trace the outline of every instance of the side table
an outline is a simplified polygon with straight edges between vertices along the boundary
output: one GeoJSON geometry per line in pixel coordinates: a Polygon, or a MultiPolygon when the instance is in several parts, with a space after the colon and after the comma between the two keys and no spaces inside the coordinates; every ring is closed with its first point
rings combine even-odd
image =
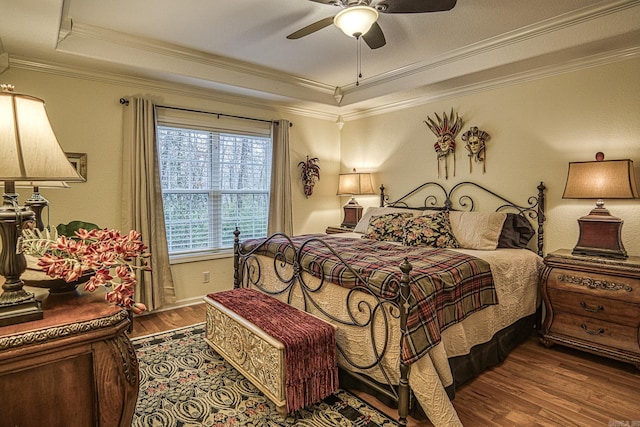
{"type": "Polygon", "coordinates": [[[138,363],[134,348],[125,332],[130,324],[128,312],[120,307],[107,304],[104,300],[104,292],[95,294],[89,293],[65,295],[49,295],[44,302],[44,319],[0,327],[0,409],[1,425],[64,427],[74,426],[129,427],[133,417],[139,388],[138,363]]]}
{"type": "Polygon", "coordinates": [[[640,368],[640,264],[640,257],[630,257],[624,260],[585,256],[573,256],[569,250],[560,250],[547,255],[541,283],[541,292],[545,305],[546,313],[542,328],[541,342],[547,346],[559,344],[631,363],[640,368]]]}

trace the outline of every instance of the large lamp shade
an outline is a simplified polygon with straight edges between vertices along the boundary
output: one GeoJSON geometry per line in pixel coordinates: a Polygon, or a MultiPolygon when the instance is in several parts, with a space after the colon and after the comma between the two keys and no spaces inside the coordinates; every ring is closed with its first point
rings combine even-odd
{"type": "Polygon", "coordinates": [[[339,174],[339,184],[337,192],[337,195],[346,196],[375,194],[372,183],[371,174],[367,173],[348,173],[348,174],[339,174]]]}
{"type": "Polygon", "coordinates": [[[27,95],[18,94],[11,91],[1,91],[0,99],[0,180],[7,181],[64,181],[71,182],[84,181],[68,160],[57,139],[50,124],[44,105],[44,101],[38,98],[27,95]]]}
{"type": "Polygon", "coordinates": [[[632,160],[621,160],[578,162],[569,163],[568,175],[563,197],[567,199],[630,199],[639,197],[632,160]]]}

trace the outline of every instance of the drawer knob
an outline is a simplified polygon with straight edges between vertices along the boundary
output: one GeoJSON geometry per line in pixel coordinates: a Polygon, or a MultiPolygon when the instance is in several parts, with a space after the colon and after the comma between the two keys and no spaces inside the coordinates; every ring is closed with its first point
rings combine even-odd
{"type": "Polygon", "coordinates": [[[596,313],[601,311],[605,309],[604,308],[602,305],[598,305],[596,308],[592,308],[588,307],[586,303],[582,301],[581,300],[580,305],[585,311],[593,313],[596,313]]]}
{"type": "Polygon", "coordinates": [[[599,328],[596,330],[592,330],[588,329],[587,325],[583,323],[581,326],[584,331],[591,335],[599,335],[604,333],[605,332],[603,328],[599,328]]]}

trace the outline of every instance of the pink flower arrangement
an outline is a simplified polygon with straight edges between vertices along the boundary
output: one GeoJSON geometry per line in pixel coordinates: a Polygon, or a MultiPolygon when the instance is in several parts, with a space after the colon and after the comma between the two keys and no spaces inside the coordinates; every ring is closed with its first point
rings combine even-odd
{"type": "Polygon", "coordinates": [[[90,230],[80,229],[75,232],[75,238],[45,234],[31,230],[24,230],[20,247],[27,254],[39,257],[37,264],[49,277],[62,279],[69,283],[77,280],[87,273],[92,275],[83,288],[91,293],[101,286],[107,287],[106,300],[126,308],[138,314],[146,310],[146,306],[133,300],[135,283],[137,283],[136,270],[150,271],[146,258],[150,257],[147,246],[143,244],[140,233],[134,230],[125,235],[116,230],[106,228],[90,230]]]}

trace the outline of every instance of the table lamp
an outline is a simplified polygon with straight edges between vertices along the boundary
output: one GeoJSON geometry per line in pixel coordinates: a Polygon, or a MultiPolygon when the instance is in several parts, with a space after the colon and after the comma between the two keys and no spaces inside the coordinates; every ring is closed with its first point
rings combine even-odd
{"type": "Polygon", "coordinates": [[[614,160],[604,161],[604,153],[598,152],[595,161],[569,163],[568,175],[563,199],[597,199],[596,206],[589,214],[578,219],[579,229],[579,239],[572,253],[576,255],[582,255],[626,259],[628,256],[621,240],[622,219],[611,215],[604,205],[603,199],[633,199],[639,197],[632,160],[614,160]]]}
{"type": "Polygon", "coordinates": [[[5,279],[0,296],[0,326],[40,319],[43,317],[40,301],[36,300],[34,294],[25,291],[20,277],[26,268],[26,259],[22,253],[17,253],[17,243],[23,228],[30,226],[36,217],[33,211],[18,205],[18,196],[15,191],[17,181],[84,181],[68,160],[53,132],[45,109],[43,100],[27,95],[15,93],[12,85],[1,84],[0,89],[0,180],[4,182],[3,204],[0,208],[0,236],[2,240],[2,250],[0,254],[0,273],[5,279]]]}
{"type": "Polygon", "coordinates": [[[339,174],[339,183],[337,195],[352,197],[347,204],[343,206],[344,214],[344,219],[340,227],[349,228],[355,228],[362,215],[362,206],[358,204],[354,197],[356,195],[368,195],[375,194],[373,187],[370,173],[357,173],[353,168],[353,173],[343,174],[339,174]]]}
{"type": "MultiPolygon", "coordinates": [[[[42,217],[42,213],[45,208],[49,206],[49,202],[40,192],[40,188],[69,188],[70,186],[65,181],[15,181],[15,187],[20,188],[33,188],[30,198],[24,201],[24,206],[33,212],[35,216],[36,228],[42,231],[45,227],[42,217]]],[[[0,186],[3,186],[3,182],[0,180],[0,186]]]]}

